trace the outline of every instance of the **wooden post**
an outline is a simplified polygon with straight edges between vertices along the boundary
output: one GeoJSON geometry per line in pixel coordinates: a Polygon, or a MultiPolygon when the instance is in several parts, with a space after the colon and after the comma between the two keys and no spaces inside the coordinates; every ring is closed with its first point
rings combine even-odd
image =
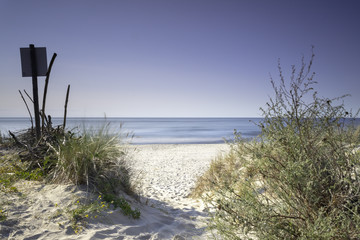
{"type": "Polygon", "coordinates": [[[31,44],[29,45],[30,49],[31,63],[32,71],[32,78],[33,92],[34,110],[35,124],[36,132],[36,136],[37,140],[39,140],[41,136],[40,127],[40,117],[39,110],[38,93],[37,74],[37,66],[36,61],[35,48],[33,44],[31,44]]]}

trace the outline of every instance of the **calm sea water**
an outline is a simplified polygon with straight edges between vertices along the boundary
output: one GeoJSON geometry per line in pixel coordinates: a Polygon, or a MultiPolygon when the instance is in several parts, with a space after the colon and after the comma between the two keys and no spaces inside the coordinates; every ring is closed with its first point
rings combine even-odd
{"type": "MultiPolygon", "coordinates": [[[[214,143],[225,143],[224,139],[229,140],[233,139],[234,128],[245,138],[251,139],[260,134],[260,129],[256,124],[263,120],[260,118],[105,118],[67,118],[67,129],[72,130],[76,129],[89,128],[97,129],[102,127],[106,124],[110,124],[110,131],[126,133],[131,133],[135,136],[130,142],[134,144],[164,144],[168,143],[175,144],[179,144],[183,143],[190,144],[203,143],[207,144],[214,143]]],[[[9,130],[14,132],[26,129],[32,127],[29,118],[0,118],[0,130],[2,134],[6,134],[9,130]]],[[[62,125],[62,118],[53,118],[53,126],[62,125]]],[[[355,122],[356,125],[360,125],[359,117],[355,122]]]]}
{"type": "MultiPolygon", "coordinates": [[[[241,133],[244,138],[252,138],[260,134],[260,130],[256,125],[262,118],[106,118],[67,118],[67,128],[72,129],[77,127],[82,128],[98,128],[109,122],[112,131],[118,131],[122,125],[121,131],[125,133],[128,132],[135,134],[131,142],[134,144],[139,144],[172,143],[176,144],[181,143],[193,144],[198,143],[224,143],[224,139],[228,140],[233,138],[234,129],[241,133]]],[[[0,129],[1,133],[6,134],[8,130],[16,132],[31,127],[31,123],[29,118],[0,118],[0,129]]],[[[62,125],[62,119],[60,118],[53,118],[53,125],[62,125]]]]}

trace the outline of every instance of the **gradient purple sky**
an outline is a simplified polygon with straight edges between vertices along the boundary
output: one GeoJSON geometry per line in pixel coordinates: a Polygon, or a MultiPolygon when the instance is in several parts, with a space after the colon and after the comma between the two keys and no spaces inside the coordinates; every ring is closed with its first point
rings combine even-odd
{"type": "MultiPolygon", "coordinates": [[[[360,1],[354,0],[291,0],[196,0],[90,1],[0,0],[0,82],[0,117],[27,116],[27,111],[18,93],[18,89],[25,89],[31,94],[31,78],[21,78],[20,48],[33,44],[38,47],[47,47],[48,62],[55,51],[58,55],[53,68],[48,92],[47,115],[62,116],[67,84],[71,85],[68,113],[70,117],[126,117],[260,117],[260,109],[273,94],[269,76],[278,79],[277,63],[279,58],[285,70],[289,70],[292,64],[300,65],[302,55],[307,61],[311,54],[311,45],[315,46],[315,58],[313,69],[316,73],[315,79],[319,82],[317,88],[320,95],[330,98],[345,94],[352,94],[344,101],[347,107],[357,110],[360,106],[360,1]]],[[[45,77],[39,77],[40,98],[45,77]]]]}

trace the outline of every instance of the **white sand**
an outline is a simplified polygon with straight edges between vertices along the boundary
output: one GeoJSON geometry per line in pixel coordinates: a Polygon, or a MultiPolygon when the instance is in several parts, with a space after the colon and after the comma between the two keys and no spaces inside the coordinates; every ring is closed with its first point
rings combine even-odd
{"type": "Polygon", "coordinates": [[[137,220],[131,219],[125,216],[118,210],[104,212],[102,216],[89,222],[84,231],[77,235],[73,233],[67,218],[63,215],[57,216],[57,211],[71,207],[78,196],[82,196],[86,193],[73,185],[47,185],[31,182],[22,182],[16,185],[20,192],[15,194],[1,194],[2,202],[7,201],[3,208],[8,209],[7,221],[0,223],[0,239],[144,239],[208,239],[211,235],[205,228],[206,213],[203,208],[201,201],[187,198],[197,179],[209,166],[212,159],[228,150],[228,146],[224,144],[202,144],[184,145],[139,145],[129,147],[132,158],[131,164],[136,172],[140,172],[140,186],[139,190],[142,195],[140,202],[127,197],[131,203],[133,208],[138,208],[141,212],[141,217],[137,220]]]}

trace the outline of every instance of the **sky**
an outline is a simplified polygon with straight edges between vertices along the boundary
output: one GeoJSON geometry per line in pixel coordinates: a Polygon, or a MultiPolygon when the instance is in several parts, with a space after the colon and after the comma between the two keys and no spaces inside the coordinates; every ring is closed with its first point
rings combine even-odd
{"type": "MultiPolygon", "coordinates": [[[[312,70],[316,73],[317,89],[320,96],[331,98],[347,94],[352,95],[343,101],[349,109],[357,110],[360,106],[360,1],[356,0],[157,0],[97,0],[58,1],[36,0],[0,0],[0,117],[27,117],[28,113],[18,91],[24,89],[32,95],[32,78],[21,76],[20,49],[33,44],[37,47],[46,47],[48,63],[54,52],[58,54],[53,67],[49,83],[46,112],[54,117],[63,116],[67,84],[71,85],[68,109],[68,117],[171,117],[261,117],[260,110],[273,95],[270,79],[278,80],[278,59],[287,77],[292,64],[300,67],[302,57],[308,62],[314,45],[315,58],[312,70]]],[[[44,77],[38,77],[40,103],[43,95],[44,77]]]]}

